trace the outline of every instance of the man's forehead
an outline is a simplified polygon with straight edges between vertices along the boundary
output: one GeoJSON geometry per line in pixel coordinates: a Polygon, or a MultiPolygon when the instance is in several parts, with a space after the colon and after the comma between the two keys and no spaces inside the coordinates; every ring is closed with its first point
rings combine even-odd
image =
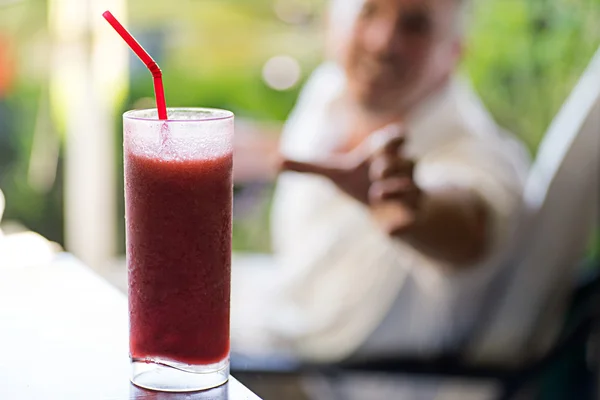
{"type": "Polygon", "coordinates": [[[461,9],[461,3],[467,0],[363,0],[363,4],[370,3],[383,8],[385,12],[392,16],[403,18],[426,18],[430,20],[437,32],[446,32],[449,30],[453,30],[456,25],[457,18],[461,9]]]}
{"type": "Polygon", "coordinates": [[[411,12],[418,11],[428,13],[444,12],[451,8],[456,7],[460,2],[460,0],[363,0],[363,3],[371,3],[383,5],[395,8],[401,11],[411,12]]]}

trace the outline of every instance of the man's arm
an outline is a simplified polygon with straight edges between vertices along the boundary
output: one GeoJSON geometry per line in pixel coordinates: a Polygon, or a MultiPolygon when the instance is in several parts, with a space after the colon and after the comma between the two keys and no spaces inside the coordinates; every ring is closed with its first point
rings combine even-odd
{"type": "Polygon", "coordinates": [[[316,163],[310,163],[287,160],[282,164],[284,170],[321,175],[329,179],[343,191],[358,201],[368,206],[375,220],[387,234],[394,238],[405,241],[426,256],[436,259],[456,270],[461,270],[474,264],[484,255],[488,241],[489,221],[486,205],[480,198],[468,189],[449,187],[424,191],[417,186],[413,178],[414,164],[400,155],[400,150],[404,143],[404,133],[396,127],[392,126],[387,132],[383,131],[376,149],[372,149],[372,143],[368,143],[356,152],[343,156],[332,157],[327,161],[316,163]]]}
{"type": "Polygon", "coordinates": [[[473,265],[483,257],[487,249],[489,220],[486,206],[480,198],[469,190],[460,188],[447,188],[422,193],[420,203],[417,210],[406,209],[404,204],[397,202],[386,202],[372,207],[374,217],[386,232],[392,237],[400,239],[409,244],[425,255],[450,265],[455,269],[462,269],[473,265]]]}

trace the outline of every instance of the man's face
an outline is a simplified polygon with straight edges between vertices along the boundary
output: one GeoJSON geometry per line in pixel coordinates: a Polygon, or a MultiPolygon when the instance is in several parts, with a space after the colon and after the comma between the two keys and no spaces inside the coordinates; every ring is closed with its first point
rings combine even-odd
{"type": "Polygon", "coordinates": [[[347,49],[345,64],[351,94],[359,104],[368,110],[379,113],[395,112],[419,100],[455,67],[460,51],[460,39],[456,32],[457,0],[366,0],[358,18],[347,49]]]}

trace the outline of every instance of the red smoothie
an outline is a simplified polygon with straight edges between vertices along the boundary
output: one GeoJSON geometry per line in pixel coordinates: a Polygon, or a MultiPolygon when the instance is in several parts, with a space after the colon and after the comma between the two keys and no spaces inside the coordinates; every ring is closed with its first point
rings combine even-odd
{"type": "Polygon", "coordinates": [[[229,355],[229,330],[232,204],[232,154],[202,160],[160,159],[134,153],[126,149],[125,158],[126,221],[129,287],[130,339],[131,356],[135,359],[161,359],[190,364],[210,364],[222,361],[229,355]]]}

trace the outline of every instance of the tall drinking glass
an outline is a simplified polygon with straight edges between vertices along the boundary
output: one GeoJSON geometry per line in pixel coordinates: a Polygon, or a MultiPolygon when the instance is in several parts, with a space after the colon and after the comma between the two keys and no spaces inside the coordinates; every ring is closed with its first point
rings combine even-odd
{"type": "Polygon", "coordinates": [[[156,110],[131,111],[124,114],[124,144],[127,258],[129,285],[130,351],[132,370],[131,380],[136,385],[155,390],[181,392],[207,389],[225,383],[229,376],[229,348],[232,203],[232,146],[234,115],[221,109],[184,109],[169,109],[169,121],[158,121],[156,110]]]}

